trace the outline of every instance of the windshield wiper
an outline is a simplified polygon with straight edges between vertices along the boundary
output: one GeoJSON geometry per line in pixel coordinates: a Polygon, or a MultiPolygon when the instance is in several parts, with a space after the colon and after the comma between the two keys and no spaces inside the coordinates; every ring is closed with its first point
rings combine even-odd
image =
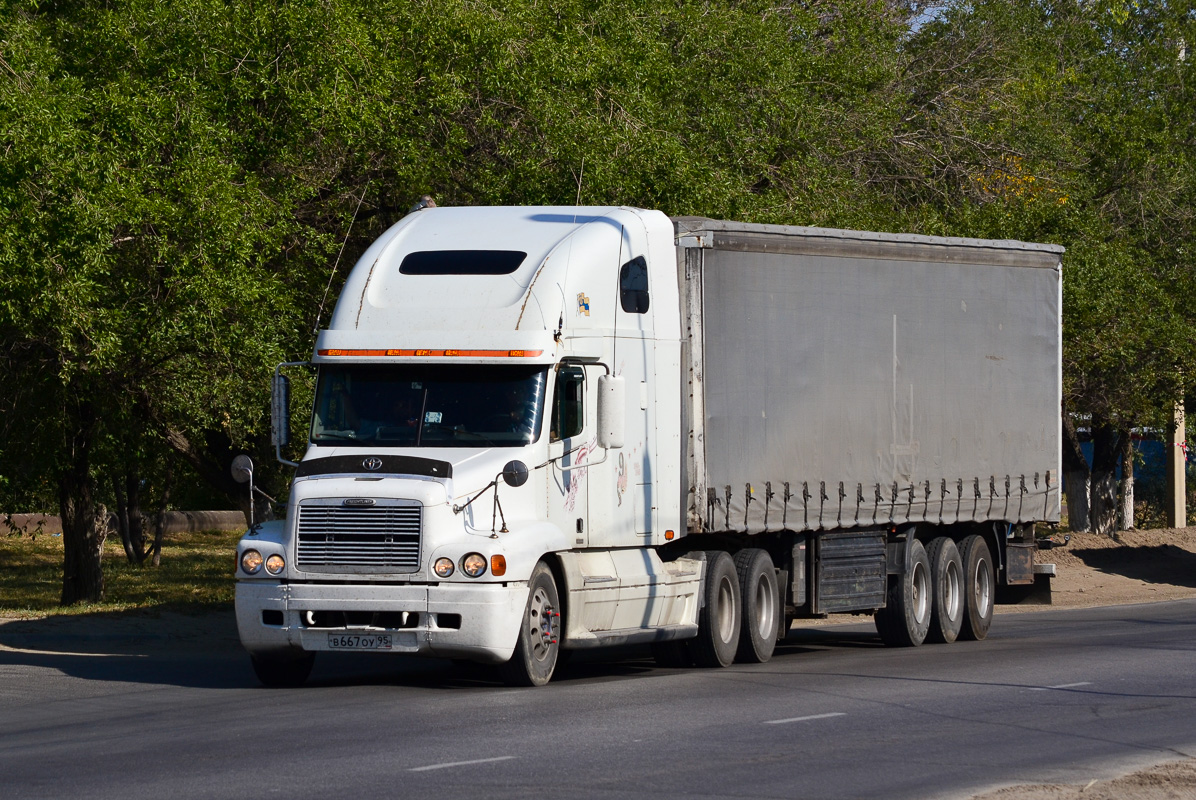
{"type": "Polygon", "coordinates": [[[312,434],[313,441],[327,440],[344,441],[363,441],[355,434],[330,433],[312,434]]]}

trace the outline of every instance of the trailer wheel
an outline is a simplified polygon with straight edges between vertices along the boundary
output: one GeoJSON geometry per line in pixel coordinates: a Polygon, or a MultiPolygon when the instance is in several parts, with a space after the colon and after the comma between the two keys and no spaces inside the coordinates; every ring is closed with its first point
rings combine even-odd
{"type": "Polygon", "coordinates": [[[916,539],[909,543],[905,570],[902,575],[890,576],[886,607],[876,613],[875,620],[877,630],[886,646],[919,646],[925,640],[930,624],[932,591],[931,587],[930,564],[923,545],[916,539]]]}
{"type": "Polygon", "coordinates": [[[769,554],[761,549],[744,549],[736,555],[734,561],[739,581],[742,606],[742,618],[736,660],[745,663],[764,663],[770,659],[774,651],[778,635],[778,591],[775,567],[769,554]]]}
{"type": "Polygon", "coordinates": [[[986,637],[993,618],[995,589],[994,571],[990,551],[983,537],[979,535],[972,535],[965,538],[959,545],[964,581],[965,611],[959,636],[963,640],[982,640],[986,637]]]}
{"type": "Polygon", "coordinates": [[[304,685],[312,670],[315,659],[315,653],[304,653],[297,656],[259,655],[251,655],[251,663],[254,671],[259,680],[264,686],[272,688],[296,688],[304,685]]]}
{"type": "Polygon", "coordinates": [[[963,570],[959,552],[953,541],[945,536],[932,540],[927,555],[930,563],[933,588],[931,622],[927,637],[928,641],[939,643],[952,643],[958,637],[962,624],[965,604],[963,570]]]}
{"type": "Polygon", "coordinates": [[[544,562],[539,562],[533,571],[529,581],[529,597],[522,620],[515,650],[510,660],[499,667],[500,675],[509,686],[541,686],[549,682],[556,667],[560,651],[559,641],[560,623],[559,604],[556,583],[551,571],[544,562]]]}
{"type": "Polygon", "coordinates": [[[699,615],[698,636],[690,641],[690,652],[696,665],[703,667],[726,667],[733,663],[738,645],[741,624],[739,583],[733,561],[727,553],[720,551],[708,551],[707,556],[707,574],[703,589],[704,603],[699,615]]]}

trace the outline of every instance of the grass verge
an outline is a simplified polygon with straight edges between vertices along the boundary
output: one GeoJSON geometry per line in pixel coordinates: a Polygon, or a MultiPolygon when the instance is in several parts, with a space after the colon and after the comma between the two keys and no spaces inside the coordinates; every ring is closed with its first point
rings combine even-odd
{"type": "Polygon", "coordinates": [[[142,609],[152,611],[200,612],[233,605],[235,583],[233,573],[236,544],[241,533],[232,531],[169,534],[164,541],[160,568],[128,564],[119,539],[108,538],[104,554],[105,600],[100,603],[82,603],[66,607],[58,605],[62,586],[63,545],[61,535],[40,534],[35,537],[10,535],[0,536],[0,617],[18,618],[128,611],[142,609]]]}

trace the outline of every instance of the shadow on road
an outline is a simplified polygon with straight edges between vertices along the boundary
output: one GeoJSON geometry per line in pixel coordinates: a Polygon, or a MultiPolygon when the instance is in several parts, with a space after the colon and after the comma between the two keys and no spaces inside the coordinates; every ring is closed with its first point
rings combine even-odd
{"type": "MultiPolygon", "coordinates": [[[[80,680],[210,689],[261,688],[237,637],[235,621],[231,609],[200,614],[128,612],[110,612],[26,620],[8,620],[0,624],[0,666],[24,666],[52,670],[80,680]]],[[[390,686],[449,691],[501,686],[496,669],[485,665],[382,654],[320,654],[308,687],[390,686]]],[[[573,651],[559,667],[554,685],[628,680],[671,671],[657,666],[647,646],[628,646],[598,651],[573,651]]],[[[776,648],[776,656],[841,649],[882,647],[869,625],[796,627],[776,648]]]]}
{"type": "Polygon", "coordinates": [[[1172,545],[1157,545],[1153,546],[1126,546],[1102,548],[1074,549],[1068,551],[1089,566],[1107,573],[1115,574],[1149,583],[1167,584],[1191,588],[1196,587],[1196,554],[1172,545]]]}

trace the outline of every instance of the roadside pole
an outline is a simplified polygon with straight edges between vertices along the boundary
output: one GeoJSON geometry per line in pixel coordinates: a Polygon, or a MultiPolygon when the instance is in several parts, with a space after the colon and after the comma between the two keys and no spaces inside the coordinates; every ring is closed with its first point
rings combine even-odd
{"type": "Polygon", "coordinates": [[[1167,519],[1169,527],[1186,527],[1186,432],[1184,407],[1182,401],[1175,404],[1173,423],[1168,433],[1167,478],[1167,519]]]}

